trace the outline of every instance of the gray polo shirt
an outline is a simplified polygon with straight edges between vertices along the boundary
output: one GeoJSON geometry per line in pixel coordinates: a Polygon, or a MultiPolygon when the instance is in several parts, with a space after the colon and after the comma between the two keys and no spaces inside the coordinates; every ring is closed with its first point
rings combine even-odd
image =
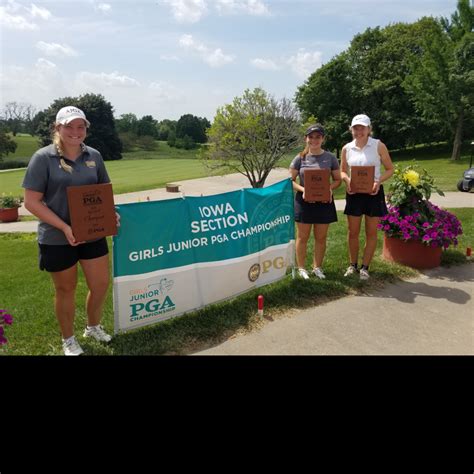
{"type": "Polygon", "coordinates": [[[300,184],[304,187],[304,168],[315,169],[322,169],[339,170],[339,164],[337,158],[331,152],[325,151],[320,155],[313,155],[308,153],[304,159],[298,154],[293,160],[290,165],[290,167],[299,171],[299,178],[300,184]]]}
{"type": "MultiPolygon", "coordinates": [[[[24,188],[43,193],[43,202],[66,223],[70,225],[70,219],[67,198],[67,187],[72,186],[95,184],[109,183],[110,179],[107,173],[102,156],[96,149],[86,146],[80,156],[74,161],[64,158],[67,164],[74,168],[71,174],[60,167],[60,158],[54,145],[49,145],[37,151],[30,160],[22,185],[24,188]]],[[[47,223],[40,221],[38,227],[38,240],[39,244],[56,245],[69,245],[63,232],[47,223]]]]}

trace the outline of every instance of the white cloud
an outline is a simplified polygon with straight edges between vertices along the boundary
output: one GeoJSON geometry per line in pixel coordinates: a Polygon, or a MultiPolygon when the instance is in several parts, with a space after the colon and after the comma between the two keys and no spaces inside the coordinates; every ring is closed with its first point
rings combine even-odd
{"type": "Polygon", "coordinates": [[[255,58],[249,62],[255,67],[258,69],[271,71],[275,71],[280,69],[280,65],[279,67],[274,60],[268,59],[255,58]]]}
{"type": "Polygon", "coordinates": [[[182,91],[178,88],[171,84],[163,81],[158,82],[152,82],[149,86],[149,90],[154,99],[161,101],[176,101],[180,100],[184,97],[182,91]]]}
{"type": "Polygon", "coordinates": [[[39,108],[45,108],[55,99],[59,97],[69,95],[66,86],[67,82],[61,72],[53,62],[43,58],[39,58],[36,63],[27,67],[13,66],[7,66],[2,68],[1,80],[0,86],[2,90],[2,98],[3,102],[14,101],[31,103],[39,108]]]}
{"type": "Polygon", "coordinates": [[[163,0],[164,3],[170,6],[174,17],[177,22],[182,23],[194,23],[198,22],[201,18],[207,11],[207,3],[203,0],[163,0]]]}
{"type": "Polygon", "coordinates": [[[164,54],[160,55],[160,60],[167,61],[173,61],[180,62],[180,58],[178,56],[174,55],[169,55],[164,54]]]}
{"type": "Polygon", "coordinates": [[[109,87],[137,87],[141,84],[136,80],[124,75],[120,75],[115,71],[109,74],[103,72],[101,73],[82,72],[77,75],[77,83],[80,83],[86,87],[103,89],[109,87]]]}
{"type": "Polygon", "coordinates": [[[216,8],[220,14],[236,14],[241,13],[253,15],[258,16],[263,15],[267,15],[270,13],[268,7],[260,0],[216,0],[216,8]]]}
{"type": "Polygon", "coordinates": [[[204,61],[212,67],[216,68],[232,62],[234,61],[234,56],[225,54],[220,47],[214,50],[209,49],[207,46],[194,40],[192,35],[186,34],[181,36],[179,43],[182,47],[193,52],[197,53],[201,58],[204,61]]]}
{"type": "Polygon", "coordinates": [[[298,51],[296,55],[290,57],[286,62],[291,68],[294,73],[300,78],[305,79],[317,69],[321,67],[322,63],[322,53],[318,51],[312,52],[308,52],[303,48],[298,51]]]}
{"type": "Polygon", "coordinates": [[[11,14],[6,7],[0,7],[0,26],[2,26],[10,29],[23,30],[35,30],[39,28],[36,24],[31,22],[24,17],[20,15],[11,14]]]}
{"type": "Polygon", "coordinates": [[[40,40],[36,45],[37,48],[45,54],[49,56],[60,57],[72,57],[79,56],[77,52],[69,46],[65,44],[63,45],[55,43],[47,43],[40,40]]]}
{"type": "Polygon", "coordinates": [[[111,11],[112,7],[110,4],[104,3],[100,3],[98,4],[94,4],[94,9],[100,11],[104,13],[108,13],[111,11]]]}
{"type": "Polygon", "coordinates": [[[48,20],[52,15],[47,9],[38,7],[32,3],[30,9],[13,0],[9,0],[6,5],[0,7],[0,25],[10,29],[29,31],[38,29],[38,25],[32,19],[39,18],[43,20],[48,20]]]}
{"type": "Polygon", "coordinates": [[[30,12],[33,17],[39,17],[44,20],[48,20],[52,15],[51,12],[44,8],[37,7],[35,4],[31,4],[30,12]]]}

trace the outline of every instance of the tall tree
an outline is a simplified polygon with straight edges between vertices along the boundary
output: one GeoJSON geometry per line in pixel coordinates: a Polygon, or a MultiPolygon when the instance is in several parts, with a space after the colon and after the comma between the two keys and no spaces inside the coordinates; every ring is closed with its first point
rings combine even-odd
{"type": "Polygon", "coordinates": [[[371,117],[375,135],[381,136],[389,148],[400,148],[404,146],[440,138],[438,129],[417,114],[410,95],[404,88],[404,80],[409,70],[410,58],[421,53],[421,38],[430,30],[438,27],[435,19],[424,18],[413,24],[395,24],[382,28],[370,28],[354,37],[349,48],[313,73],[297,91],[296,101],[305,118],[310,115],[316,116],[325,126],[328,132],[326,146],[330,149],[339,148],[351,138],[348,128],[351,117],[359,113],[365,113],[371,117]]]}
{"type": "Polygon", "coordinates": [[[17,147],[17,143],[10,137],[6,130],[4,126],[0,126],[0,161],[2,161],[4,156],[6,156],[10,153],[14,153],[17,147]]]}
{"type": "Polygon", "coordinates": [[[325,147],[338,153],[343,144],[348,141],[350,134],[348,130],[348,124],[353,113],[357,108],[354,104],[355,99],[352,94],[352,81],[351,77],[352,67],[348,53],[342,53],[323,66],[310,76],[303,86],[299,87],[295,100],[306,121],[311,115],[323,123],[326,131],[325,147]]]}
{"type": "Polygon", "coordinates": [[[2,112],[2,116],[5,124],[10,132],[15,136],[16,136],[18,132],[30,132],[32,123],[36,113],[36,108],[31,104],[27,103],[13,102],[6,103],[2,112]]]}
{"type": "Polygon", "coordinates": [[[176,138],[184,138],[186,135],[192,139],[197,143],[206,143],[206,134],[204,126],[202,119],[191,114],[186,114],[181,116],[176,125],[176,138]]]}
{"type": "Polygon", "coordinates": [[[115,120],[117,132],[120,133],[132,133],[137,134],[137,129],[138,119],[136,115],[132,113],[125,114],[121,114],[119,118],[115,120]]]}
{"type": "Polygon", "coordinates": [[[301,139],[300,121],[298,112],[292,102],[287,99],[277,100],[259,87],[251,91],[246,89],[242,97],[235,97],[233,102],[218,109],[213,123],[208,131],[209,146],[202,153],[202,157],[211,169],[223,169],[233,172],[238,172],[247,177],[252,187],[257,188],[263,187],[267,176],[284,154],[293,149],[301,139]]]}
{"type": "Polygon", "coordinates": [[[166,141],[169,139],[169,135],[171,132],[175,133],[176,129],[176,125],[177,121],[167,119],[163,119],[165,120],[160,121],[157,126],[159,132],[158,137],[159,140],[166,141]]]}
{"type": "Polygon", "coordinates": [[[473,122],[474,112],[473,88],[474,82],[474,37],[472,31],[474,24],[474,7],[470,7],[467,0],[458,0],[458,9],[452,16],[451,22],[446,19],[441,19],[437,29],[431,31],[429,35],[424,36],[422,44],[423,53],[411,60],[411,69],[404,82],[406,90],[410,93],[418,113],[428,121],[436,124],[445,135],[453,144],[451,159],[456,160],[460,158],[462,141],[466,124],[473,122]]]}
{"type": "Polygon", "coordinates": [[[122,158],[122,144],[116,131],[112,105],[100,94],[86,94],[79,97],[67,97],[55,100],[48,109],[43,111],[44,115],[38,127],[37,132],[43,145],[46,146],[52,142],[52,133],[55,120],[58,110],[67,105],[74,105],[83,110],[91,124],[85,142],[92,147],[98,149],[105,160],[117,160],[122,158]]]}
{"type": "Polygon", "coordinates": [[[150,115],[146,115],[141,118],[137,123],[136,132],[138,136],[150,136],[154,138],[158,138],[157,121],[150,115]]]}

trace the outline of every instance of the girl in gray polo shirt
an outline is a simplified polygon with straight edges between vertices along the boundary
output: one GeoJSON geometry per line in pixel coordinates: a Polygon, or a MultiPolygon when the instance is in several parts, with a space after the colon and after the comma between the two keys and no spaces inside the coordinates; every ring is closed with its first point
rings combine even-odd
{"type": "Polygon", "coordinates": [[[72,186],[106,183],[110,182],[102,157],[99,152],[83,143],[90,124],[83,111],[73,106],[67,106],[58,111],[56,118],[53,143],[37,151],[30,160],[22,185],[25,189],[25,207],[39,219],[38,236],[40,269],[50,272],[55,288],[55,310],[63,338],[63,350],[66,355],[79,355],[84,352],[74,336],[75,294],[77,283],[77,262],[81,264],[89,290],[86,302],[88,324],[84,332],[84,337],[90,337],[103,342],[109,342],[111,338],[100,324],[103,308],[109,284],[108,244],[105,238],[89,242],[77,242],[71,229],[67,197],[67,187],[72,186]]]}
{"type": "Polygon", "coordinates": [[[341,183],[341,178],[337,158],[332,154],[322,149],[325,132],[321,124],[316,124],[309,127],[305,133],[306,146],[304,151],[297,155],[290,165],[290,172],[293,183],[293,188],[296,192],[294,201],[295,219],[297,224],[296,257],[299,276],[304,279],[310,279],[305,266],[307,243],[313,229],[315,239],[312,272],[318,279],[324,279],[325,275],[322,269],[322,265],[325,253],[329,224],[337,221],[337,215],[332,190],[336,189],[341,183]],[[304,190],[304,172],[306,168],[330,169],[332,180],[330,187],[331,191],[331,198],[329,202],[308,202],[305,197],[304,190]],[[295,182],[298,176],[299,183],[295,182]]]}

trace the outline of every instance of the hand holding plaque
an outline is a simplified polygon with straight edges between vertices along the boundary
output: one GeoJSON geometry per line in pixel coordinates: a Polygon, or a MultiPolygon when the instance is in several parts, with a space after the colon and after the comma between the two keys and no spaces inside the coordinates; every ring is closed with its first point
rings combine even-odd
{"type": "Polygon", "coordinates": [[[304,190],[305,200],[311,202],[328,202],[331,200],[330,183],[330,179],[331,169],[304,169],[304,190]]]}
{"type": "Polygon", "coordinates": [[[112,185],[109,183],[105,184],[101,184],[78,186],[71,186],[67,188],[68,201],[71,223],[71,227],[75,238],[78,242],[98,239],[103,237],[117,234],[117,229],[114,203],[112,185]]]}
{"type": "Polygon", "coordinates": [[[373,192],[374,179],[375,175],[375,166],[351,166],[351,192],[355,193],[359,193],[370,194],[373,192]]]}

